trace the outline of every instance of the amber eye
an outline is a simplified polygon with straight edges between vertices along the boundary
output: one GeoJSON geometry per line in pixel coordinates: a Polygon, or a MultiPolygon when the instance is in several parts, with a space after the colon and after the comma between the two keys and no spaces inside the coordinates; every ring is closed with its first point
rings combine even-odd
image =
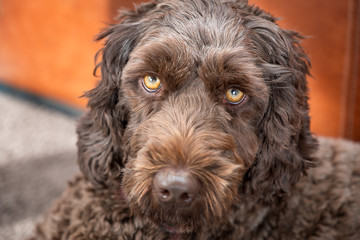
{"type": "Polygon", "coordinates": [[[225,96],[228,102],[232,104],[237,104],[241,103],[244,99],[245,98],[245,94],[241,91],[239,89],[233,88],[229,88],[231,89],[228,89],[225,96]]]}
{"type": "Polygon", "coordinates": [[[160,79],[158,77],[150,76],[145,76],[143,80],[143,84],[146,90],[150,92],[153,92],[158,90],[162,86],[161,83],[160,79]]]}

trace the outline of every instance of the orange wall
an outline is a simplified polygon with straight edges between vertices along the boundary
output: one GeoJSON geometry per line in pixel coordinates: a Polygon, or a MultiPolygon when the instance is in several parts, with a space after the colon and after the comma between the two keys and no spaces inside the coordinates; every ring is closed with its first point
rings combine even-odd
{"type": "Polygon", "coordinates": [[[11,85],[64,103],[82,107],[85,106],[85,99],[78,99],[83,92],[94,86],[95,79],[92,75],[94,64],[94,55],[101,46],[93,42],[94,35],[98,33],[100,28],[104,27],[104,22],[108,22],[108,6],[105,1],[99,0],[26,0],[22,1],[6,0],[0,0],[0,80],[11,85]]]}

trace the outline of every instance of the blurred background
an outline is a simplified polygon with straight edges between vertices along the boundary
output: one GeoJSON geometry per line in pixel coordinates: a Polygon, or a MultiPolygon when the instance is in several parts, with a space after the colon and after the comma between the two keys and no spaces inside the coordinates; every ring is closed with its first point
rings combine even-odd
{"type": "MultiPolygon", "coordinates": [[[[94,87],[98,79],[92,75],[94,66],[94,56],[101,44],[93,41],[94,37],[108,23],[112,23],[118,8],[132,8],[134,3],[143,2],[138,0],[4,0],[0,0],[0,191],[0,239],[20,239],[32,231],[33,223],[66,186],[66,180],[78,171],[76,164],[76,137],[75,133],[76,119],[85,108],[87,100],[79,97],[86,91],[94,87]]],[[[309,1],[287,0],[249,0],[250,4],[255,4],[280,18],[279,25],[287,29],[295,30],[307,37],[302,43],[312,62],[312,77],[308,79],[310,84],[311,129],[316,135],[360,141],[360,61],[360,0],[315,0],[309,1]]]]}

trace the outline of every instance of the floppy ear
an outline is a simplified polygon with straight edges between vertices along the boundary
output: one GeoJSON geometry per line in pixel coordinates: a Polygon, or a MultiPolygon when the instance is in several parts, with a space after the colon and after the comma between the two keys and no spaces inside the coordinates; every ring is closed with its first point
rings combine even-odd
{"type": "Polygon", "coordinates": [[[268,105],[258,126],[258,133],[260,137],[261,145],[254,163],[245,176],[244,181],[244,186],[246,194],[256,197],[258,201],[267,204],[281,201],[283,197],[289,194],[292,185],[298,181],[302,174],[306,174],[306,170],[314,165],[314,159],[310,156],[317,149],[317,143],[310,133],[309,125],[310,119],[308,113],[308,93],[306,77],[309,72],[309,61],[299,44],[300,37],[297,33],[290,31],[284,31],[271,21],[271,16],[267,16],[266,19],[258,17],[248,17],[246,25],[250,32],[250,46],[260,57],[258,64],[263,71],[263,76],[270,90],[270,97],[268,105]]]}
{"type": "Polygon", "coordinates": [[[100,40],[105,39],[105,43],[104,48],[99,51],[96,57],[101,54],[102,58],[101,62],[96,66],[95,70],[100,67],[101,71],[101,80],[95,88],[84,94],[89,98],[88,104],[89,110],[80,120],[77,128],[78,140],[78,163],[82,172],[94,185],[99,186],[108,185],[111,181],[116,180],[121,176],[121,169],[124,165],[126,157],[123,150],[123,144],[122,137],[128,121],[129,114],[120,89],[122,70],[127,62],[131,52],[136,45],[143,31],[142,24],[140,20],[147,11],[156,5],[152,3],[141,5],[133,11],[124,11],[120,17],[121,23],[113,25],[108,28],[98,36],[96,40],[100,40]]]}

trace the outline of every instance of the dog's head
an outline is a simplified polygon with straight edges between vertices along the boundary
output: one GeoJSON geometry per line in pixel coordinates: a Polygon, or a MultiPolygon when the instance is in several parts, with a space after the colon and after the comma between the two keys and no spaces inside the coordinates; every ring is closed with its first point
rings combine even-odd
{"type": "Polygon", "coordinates": [[[317,146],[309,131],[308,103],[306,78],[309,62],[299,44],[299,36],[294,32],[284,30],[277,26],[273,17],[243,1],[189,0],[161,0],[139,6],[136,10],[123,12],[120,23],[107,28],[97,39],[105,39],[100,66],[102,79],[96,87],[87,93],[90,111],[82,118],[78,127],[79,164],[86,177],[97,186],[119,186],[133,213],[146,217],[157,224],[171,227],[180,232],[190,232],[204,224],[214,224],[225,216],[232,205],[249,198],[264,204],[275,204],[290,192],[291,188],[314,162],[310,155],[317,146]]]}

